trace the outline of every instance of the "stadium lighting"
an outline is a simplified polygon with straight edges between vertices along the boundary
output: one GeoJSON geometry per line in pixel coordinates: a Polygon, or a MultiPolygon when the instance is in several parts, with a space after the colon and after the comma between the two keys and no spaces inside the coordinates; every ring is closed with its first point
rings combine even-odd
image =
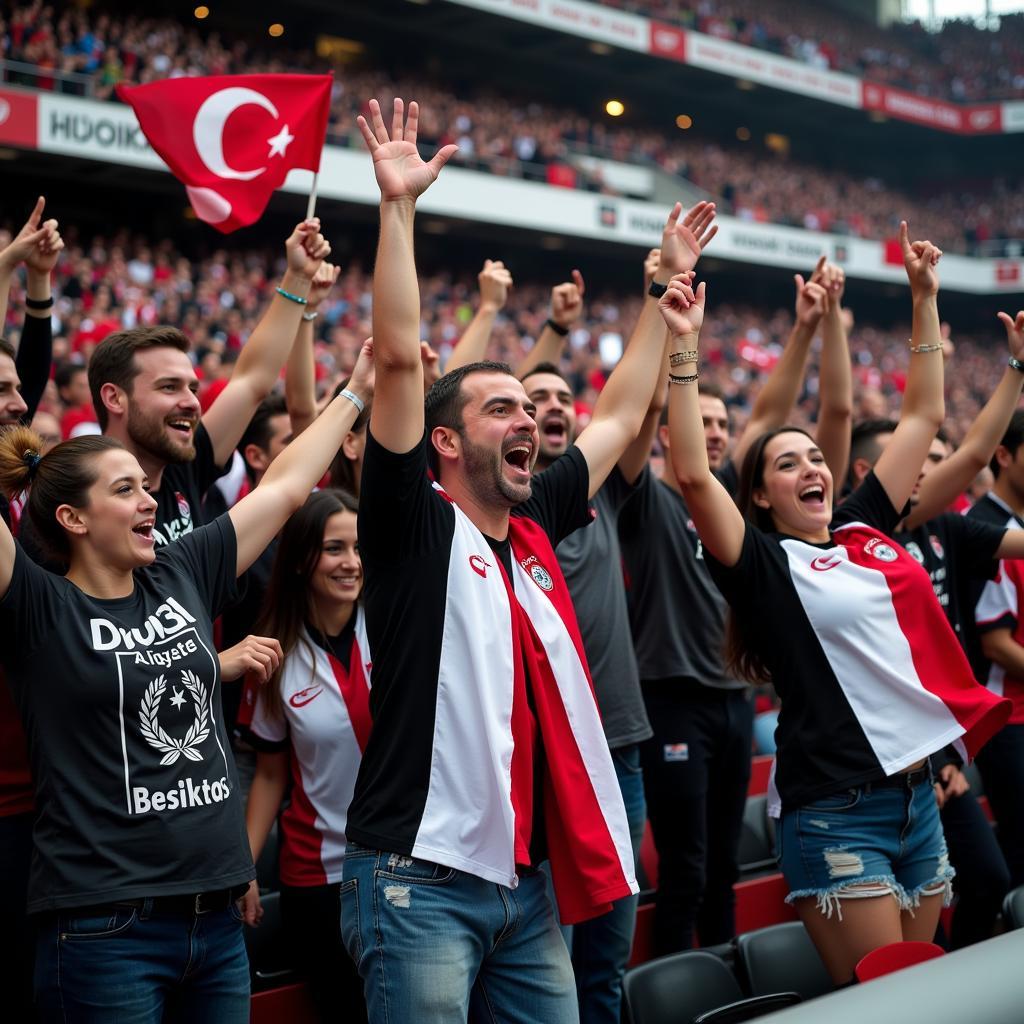
{"type": "Polygon", "coordinates": [[[284,26],[279,23],[274,23],[269,26],[268,31],[269,35],[276,38],[282,36],[284,33],[284,26]]]}
{"type": "Polygon", "coordinates": [[[686,130],[693,126],[693,118],[686,114],[681,114],[676,117],[675,122],[676,126],[682,130],[686,130]]]}
{"type": "Polygon", "coordinates": [[[589,43],[587,47],[590,52],[596,55],[603,56],[610,55],[613,51],[613,47],[605,43],[597,41],[594,41],[589,43]]]}
{"type": "Polygon", "coordinates": [[[208,17],[210,13],[210,8],[204,5],[200,5],[195,8],[193,13],[196,19],[202,20],[208,17]]]}
{"type": "Polygon", "coordinates": [[[609,99],[605,105],[605,110],[607,114],[613,117],[620,117],[625,111],[625,107],[623,103],[616,99],[609,99]]]}
{"type": "Polygon", "coordinates": [[[756,87],[754,83],[745,79],[736,79],[736,89],[743,91],[753,91],[756,87]]]}
{"type": "Polygon", "coordinates": [[[751,137],[751,132],[746,126],[739,126],[736,131],[736,137],[741,141],[749,141],[751,137]]]}

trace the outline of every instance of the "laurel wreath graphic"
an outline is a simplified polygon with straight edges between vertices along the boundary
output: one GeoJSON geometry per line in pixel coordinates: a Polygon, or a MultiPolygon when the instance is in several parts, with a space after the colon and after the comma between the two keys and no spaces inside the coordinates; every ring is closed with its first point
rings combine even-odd
{"type": "Polygon", "coordinates": [[[151,681],[142,698],[140,714],[140,727],[143,736],[151,746],[163,753],[160,765],[174,764],[181,756],[196,762],[203,760],[202,755],[196,748],[209,736],[209,711],[207,691],[201,680],[190,669],[181,672],[181,681],[192,697],[195,710],[195,719],[183,738],[177,739],[169,735],[159,724],[158,717],[161,701],[166,689],[166,680],[163,674],[151,681]]]}

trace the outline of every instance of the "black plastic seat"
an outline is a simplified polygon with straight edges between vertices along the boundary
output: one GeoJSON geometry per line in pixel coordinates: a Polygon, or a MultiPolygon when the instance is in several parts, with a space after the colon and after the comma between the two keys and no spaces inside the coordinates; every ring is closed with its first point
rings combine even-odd
{"type": "Polygon", "coordinates": [[[775,868],[775,858],[773,852],[773,838],[770,832],[767,811],[767,796],[763,794],[747,797],[745,807],[737,858],[741,876],[775,868]]]}
{"type": "Polygon", "coordinates": [[[752,996],[765,995],[782,991],[798,993],[802,999],[808,1000],[832,991],[834,986],[826,969],[803,925],[798,922],[787,922],[740,935],[737,939],[738,965],[744,976],[752,996]]]}
{"type": "Polygon", "coordinates": [[[255,928],[244,926],[244,936],[249,962],[253,991],[258,992],[296,982],[301,979],[293,968],[292,952],[288,949],[282,922],[279,891],[260,896],[264,914],[260,925],[255,928]]]}
{"type": "Polygon", "coordinates": [[[1024,886],[1020,886],[1007,894],[1003,902],[1002,915],[1009,929],[1014,930],[1024,927],[1024,886]]]}

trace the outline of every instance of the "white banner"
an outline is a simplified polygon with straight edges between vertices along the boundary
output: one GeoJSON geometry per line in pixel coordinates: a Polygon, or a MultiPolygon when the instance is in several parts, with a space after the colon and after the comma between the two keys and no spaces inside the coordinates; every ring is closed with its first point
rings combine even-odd
{"type": "Polygon", "coordinates": [[[649,50],[649,21],[645,18],[578,0],[454,0],[456,3],[522,21],[628,49],[644,52],[649,50]]]}
{"type": "MultiPolygon", "coordinates": [[[[637,259],[659,241],[668,209],[653,203],[613,198],[583,191],[506,178],[450,166],[417,204],[423,213],[533,230],[543,234],[612,241],[635,248],[637,259]]],[[[844,267],[849,277],[906,284],[903,265],[886,264],[884,242],[851,238],[719,216],[719,231],[711,251],[715,258],[807,272],[822,252],[844,267]]],[[[38,134],[40,151],[87,158],[140,168],[167,169],[145,140],[130,107],[46,94],[40,96],[38,134]]],[[[380,201],[367,153],[330,146],[323,151],[318,194],[324,199],[375,205],[380,201]]],[[[1024,291],[1024,261],[946,255],[943,260],[943,285],[947,290],[981,294],[1024,291]]],[[[309,171],[292,171],[283,191],[308,195],[312,177],[309,171]]]]}
{"type": "Polygon", "coordinates": [[[1007,133],[1024,131],[1024,102],[1006,102],[1002,104],[1002,130],[1007,133]]]}

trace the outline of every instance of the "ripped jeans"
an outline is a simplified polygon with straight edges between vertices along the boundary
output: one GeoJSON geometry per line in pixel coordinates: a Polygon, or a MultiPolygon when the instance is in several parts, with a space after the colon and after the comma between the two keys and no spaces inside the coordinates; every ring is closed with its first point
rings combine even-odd
{"type": "Polygon", "coordinates": [[[577,993],[568,951],[557,924],[544,872],[522,872],[513,890],[446,866],[348,843],[340,891],[342,939],[363,980],[368,1016],[371,1024],[487,1024],[578,1024],[577,993]]]}
{"type": "Polygon", "coordinates": [[[791,891],[786,902],[814,896],[822,913],[842,917],[841,899],[892,894],[903,909],[914,909],[923,895],[942,894],[947,905],[951,897],[951,882],[955,873],[950,864],[932,783],[927,777],[917,784],[876,787],[869,785],[852,788],[783,813],[777,833],[779,866],[791,891]]]}

